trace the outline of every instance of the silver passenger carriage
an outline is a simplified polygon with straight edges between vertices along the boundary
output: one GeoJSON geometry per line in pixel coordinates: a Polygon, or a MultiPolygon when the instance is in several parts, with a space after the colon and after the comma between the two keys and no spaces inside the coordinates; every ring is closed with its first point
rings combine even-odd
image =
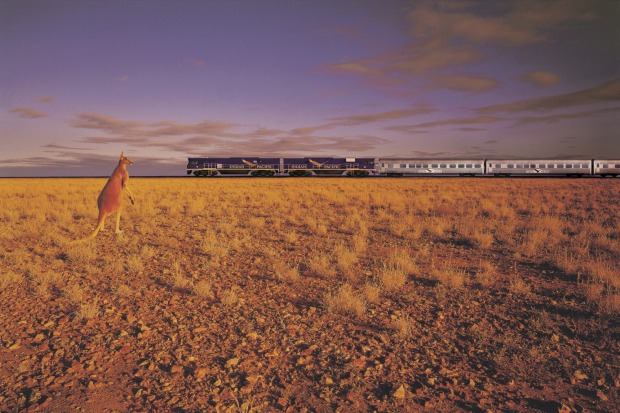
{"type": "Polygon", "coordinates": [[[544,176],[577,176],[592,175],[592,160],[543,160],[521,159],[519,160],[487,160],[487,175],[502,176],[522,175],[527,176],[533,176],[537,175],[544,176]]]}
{"type": "Polygon", "coordinates": [[[439,159],[435,160],[423,159],[388,158],[380,158],[376,160],[376,166],[377,170],[380,175],[395,176],[429,176],[433,175],[442,176],[472,176],[485,174],[485,161],[481,159],[480,160],[462,159],[439,159]]]}
{"type": "Polygon", "coordinates": [[[599,175],[603,177],[610,176],[615,177],[620,176],[620,160],[593,160],[593,172],[595,175],[599,175]]]}

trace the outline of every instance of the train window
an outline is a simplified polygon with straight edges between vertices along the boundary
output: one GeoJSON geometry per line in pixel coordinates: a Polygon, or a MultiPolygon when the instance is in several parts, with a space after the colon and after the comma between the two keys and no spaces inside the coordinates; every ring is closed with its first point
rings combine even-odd
{"type": "Polygon", "coordinates": [[[508,164],[508,168],[514,168],[514,164],[508,164]]]}
{"type": "Polygon", "coordinates": [[[481,165],[479,164],[475,164],[474,167],[477,168],[481,168],[481,165]]]}
{"type": "Polygon", "coordinates": [[[458,164],[458,168],[464,168],[464,164],[458,164]]]}
{"type": "Polygon", "coordinates": [[[564,165],[563,164],[559,164],[558,163],[557,168],[562,169],[564,168],[564,165]]]}
{"type": "Polygon", "coordinates": [[[548,163],[547,168],[552,169],[554,168],[554,165],[553,164],[549,164],[548,163]]]}
{"type": "Polygon", "coordinates": [[[567,163],[566,168],[571,169],[573,168],[573,165],[572,164],[568,164],[567,163]]]}
{"type": "Polygon", "coordinates": [[[446,164],[440,164],[440,168],[446,168],[447,167],[446,164]]]}
{"type": "Polygon", "coordinates": [[[603,164],[603,168],[608,168],[608,164],[603,164]]]}
{"type": "Polygon", "coordinates": [[[456,165],[455,164],[451,164],[450,163],[449,168],[456,168],[456,165]]]}
{"type": "Polygon", "coordinates": [[[466,164],[466,168],[472,168],[472,164],[466,164]]]}
{"type": "Polygon", "coordinates": [[[434,168],[438,168],[438,164],[432,164],[431,167],[434,168]]]}

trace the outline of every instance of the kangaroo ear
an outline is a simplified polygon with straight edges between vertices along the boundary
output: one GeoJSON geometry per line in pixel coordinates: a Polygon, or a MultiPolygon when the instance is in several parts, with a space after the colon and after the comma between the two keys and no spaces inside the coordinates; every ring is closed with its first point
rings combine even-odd
{"type": "Polygon", "coordinates": [[[122,152],[121,151],[120,158],[121,160],[124,156],[124,153],[122,152]]]}

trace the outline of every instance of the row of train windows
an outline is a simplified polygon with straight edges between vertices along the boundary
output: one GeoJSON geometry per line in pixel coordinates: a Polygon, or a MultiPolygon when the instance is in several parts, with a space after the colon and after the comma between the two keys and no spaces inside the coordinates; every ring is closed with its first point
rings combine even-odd
{"type": "Polygon", "coordinates": [[[620,168],[620,164],[597,164],[597,167],[606,168],[620,168]]]}
{"type": "MultiPolygon", "coordinates": [[[[538,168],[557,169],[561,169],[565,168],[569,169],[574,168],[576,169],[581,168],[589,168],[589,165],[585,164],[556,164],[558,165],[552,164],[507,164],[507,166],[503,166],[505,168],[538,168]]],[[[495,164],[494,166],[497,168],[502,168],[501,164],[495,164]]]]}
{"type": "Polygon", "coordinates": [[[395,168],[406,168],[404,169],[411,168],[482,168],[482,164],[382,164],[382,167],[395,168]]]}

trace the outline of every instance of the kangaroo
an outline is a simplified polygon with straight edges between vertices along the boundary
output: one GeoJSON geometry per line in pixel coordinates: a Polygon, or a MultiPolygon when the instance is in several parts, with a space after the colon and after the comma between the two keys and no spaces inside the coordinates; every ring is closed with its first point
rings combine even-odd
{"type": "Polygon", "coordinates": [[[85,241],[94,238],[100,230],[104,230],[105,219],[116,211],[116,227],[115,232],[118,234],[122,232],[119,228],[121,211],[123,196],[123,190],[127,191],[130,200],[134,205],[134,199],[132,194],[127,185],[129,179],[129,175],[126,167],[134,163],[121,152],[118,166],[114,170],[112,174],[101,192],[97,200],[99,212],[97,225],[94,231],[90,236],[80,240],[74,241],[74,243],[85,241]]]}

